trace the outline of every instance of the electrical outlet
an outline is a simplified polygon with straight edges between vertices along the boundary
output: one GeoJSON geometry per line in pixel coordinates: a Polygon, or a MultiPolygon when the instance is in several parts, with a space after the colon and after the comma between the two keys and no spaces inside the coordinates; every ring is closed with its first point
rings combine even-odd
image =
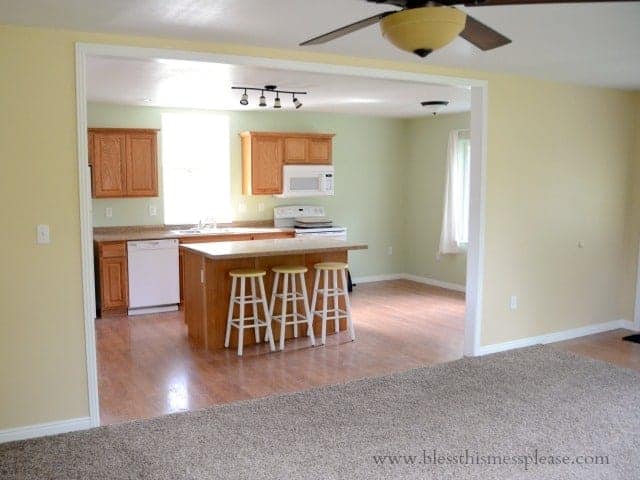
{"type": "Polygon", "coordinates": [[[387,249],[387,255],[391,256],[392,254],[393,256],[393,248],[392,246],[388,246],[387,249]]]}
{"type": "Polygon", "coordinates": [[[157,214],[157,209],[155,205],[149,205],[149,215],[152,216],[156,216],[157,214]]]}
{"type": "Polygon", "coordinates": [[[37,226],[37,243],[40,244],[49,244],[50,242],[50,229],[49,225],[44,224],[40,224],[38,225],[37,226]]]}
{"type": "Polygon", "coordinates": [[[106,207],[105,212],[106,219],[107,218],[112,218],[113,214],[113,212],[112,207],[106,207]]]}
{"type": "Polygon", "coordinates": [[[509,307],[510,309],[515,311],[518,307],[518,298],[516,295],[512,295],[510,298],[509,307]]]}
{"type": "Polygon", "coordinates": [[[263,202],[259,202],[261,203],[258,203],[258,212],[263,212],[265,209],[265,204],[263,202]]]}
{"type": "Polygon", "coordinates": [[[244,202],[240,202],[238,205],[238,212],[241,213],[246,213],[247,209],[247,207],[245,203],[244,202]]]}

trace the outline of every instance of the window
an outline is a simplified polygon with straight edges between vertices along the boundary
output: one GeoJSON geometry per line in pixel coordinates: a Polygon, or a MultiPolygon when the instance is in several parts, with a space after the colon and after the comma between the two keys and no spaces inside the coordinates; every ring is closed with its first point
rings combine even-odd
{"type": "Polygon", "coordinates": [[[470,167],[470,136],[468,130],[455,130],[450,133],[448,146],[447,161],[447,175],[442,229],[439,252],[443,254],[452,254],[465,252],[468,244],[470,167]]]}
{"type": "Polygon", "coordinates": [[[164,113],[162,117],[162,154],[165,224],[194,224],[202,220],[223,222],[231,220],[230,184],[229,125],[229,117],[225,115],[204,113],[164,113]]]}

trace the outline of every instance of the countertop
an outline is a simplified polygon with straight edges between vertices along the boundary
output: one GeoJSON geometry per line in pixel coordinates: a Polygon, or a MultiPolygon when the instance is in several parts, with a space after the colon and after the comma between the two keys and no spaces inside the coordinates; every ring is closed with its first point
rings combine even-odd
{"type": "Polygon", "coordinates": [[[245,241],[235,241],[208,243],[196,243],[181,245],[182,249],[200,254],[214,260],[248,258],[265,256],[288,255],[311,253],[318,253],[338,251],[368,249],[367,245],[362,243],[322,238],[285,238],[276,239],[245,241]]]}
{"type": "Polygon", "coordinates": [[[214,229],[212,228],[207,228],[197,231],[186,229],[151,229],[147,228],[138,230],[130,229],[104,233],[94,233],[93,239],[97,242],[118,241],[149,240],[202,237],[239,235],[246,234],[287,233],[292,232],[293,228],[255,227],[222,227],[214,229]]]}

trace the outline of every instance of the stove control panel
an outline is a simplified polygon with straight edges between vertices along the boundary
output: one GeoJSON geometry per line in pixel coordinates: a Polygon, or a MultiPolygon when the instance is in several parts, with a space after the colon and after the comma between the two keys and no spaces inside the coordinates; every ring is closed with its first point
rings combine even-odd
{"type": "Polygon", "coordinates": [[[320,206],[282,206],[274,208],[274,227],[288,227],[293,226],[296,218],[317,217],[324,217],[325,215],[324,207],[320,206]]]}

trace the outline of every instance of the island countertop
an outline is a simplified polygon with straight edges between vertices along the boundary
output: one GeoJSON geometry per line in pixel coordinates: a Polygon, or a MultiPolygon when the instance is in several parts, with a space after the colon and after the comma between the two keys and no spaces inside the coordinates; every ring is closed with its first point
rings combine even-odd
{"type": "Polygon", "coordinates": [[[219,260],[260,257],[316,253],[323,253],[367,249],[367,245],[362,243],[319,237],[314,238],[290,238],[244,241],[233,241],[209,243],[194,243],[180,246],[180,248],[213,260],[219,260]]]}

